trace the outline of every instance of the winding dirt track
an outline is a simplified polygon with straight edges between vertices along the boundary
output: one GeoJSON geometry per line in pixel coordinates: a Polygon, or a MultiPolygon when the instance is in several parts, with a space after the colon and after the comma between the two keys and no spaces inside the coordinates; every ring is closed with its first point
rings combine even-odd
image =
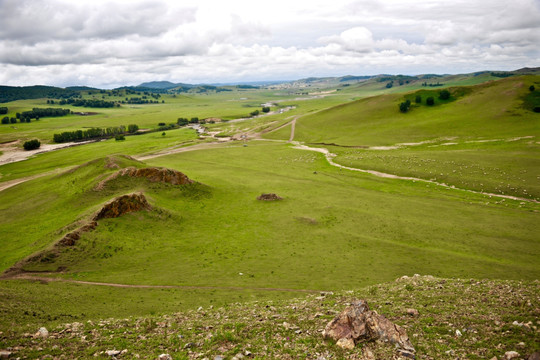
{"type": "Polygon", "coordinates": [[[507,195],[483,192],[466,189],[458,188],[452,185],[447,184],[425,179],[412,177],[406,177],[393,174],[385,173],[373,170],[362,169],[345,166],[334,162],[333,159],[336,155],[329,152],[329,150],[325,148],[317,148],[311,147],[295,142],[295,149],[305,150],[317,152],[324,154],[326,159],[330,165],[343,169],[360,172],[367,173],[378,177],[417,182],[423,182],[443,187],[449,189],[464,191],[471,193],[479,194],[488,196],[527,202],[540,203],[540,201],[533,199],[524,198],[507,195]]]}
{"type": "Polygon", "coordinates": [[[199,289],[206,290],[232,290],[236,291],[249,290],[259,291],[282,292],[320,293],[321,290],[298,289],[280,288],[243,287],[227,286],[200,286],[184,285],[186,286],[178,285],[145,285],[123,284],[114,283],[96,282],[78,280],[59,278],[55,278],[39,276],[35,276],[26,274],[20,274],[19,275],[3,277],[3,279],[14,279],[47,282],[60,282],[77,284],[112,287],[123,288],[155,289],[174,289],[195,290],[199,289]]]}

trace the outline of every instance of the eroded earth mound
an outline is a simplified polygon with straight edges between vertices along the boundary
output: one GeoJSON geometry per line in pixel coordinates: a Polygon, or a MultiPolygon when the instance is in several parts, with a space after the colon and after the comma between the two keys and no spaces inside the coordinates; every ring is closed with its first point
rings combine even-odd
{"type": "Polygon", "coordinates": [[[119,170],[105,179],[98,183],[95,189],[98,190],[102,190],[108,182],[117,178],[127,176],[132,177],[145,178],[152,182],[157,182],[166,183],[174,185],[181,185],[192,184],[194,181],[190,179],[184,174],[178,171],[172,169],[151,167],[147,168],[141,168],[130,167],[119,170]]]}
{"type": "Polygon", "coordinates": [[[151,208],[145,197],[142,193],[135,193],[121,196],[116,198],[110,202],[103,206],[103,208],[94,216],[93,220],[96,221],[106,218],[113,218],[118,217],[124,214],[137,211],[146,210],[151,208]]]}

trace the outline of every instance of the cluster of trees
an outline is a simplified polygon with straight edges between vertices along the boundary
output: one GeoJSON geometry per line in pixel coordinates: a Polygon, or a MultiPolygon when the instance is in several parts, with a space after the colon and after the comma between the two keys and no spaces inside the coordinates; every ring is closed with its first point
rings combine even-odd
{"type": "Polygon", "coordinates": [[[70,109],[50,108],[34,108],[30,111],[25,111],[20,113],[16,113],[16,117],[3,117],[1,121],[2,124],[12,124],[17,123],[17,119],[21,123],[30,123],[32,118],[38,120],[42,117],[58,117],[67,115],[71,113],[70,109]]]}
{"type": "MultiPolygon", "coordinates": [[[[411,105],[411,101],[407,99],[407,100],[399,104],[399,110],[403,113],[405,113],[409,111],[411,105]]],[[[438,98],[442,100],[446,100],[450,99],[451,95],[450,91],[449,91],[445,89],[439,92],[438,98]]],[[[435,98],[432,96],[430,96],[426,98],[426,105],[431,106],[435,105],[435,98]]],[[[416,95],[415,98],[415,103],[417,104],[421,104],[422,102],[422,96],[420,95],[416,95]]]]}
{"type": "Polygon", "coordinates": [[[409,109],[411,105],[411,101],[410,100],[406,100],[406,101],[399,104],[399,109],[402,113],[406,113],[409,109]]]}
{"type": "Polygon", "coordinates": [[[7,114],[8,112],[8,108],[6,107],[0,107],[0,114],[7,114]]]}
{"type": "Polygon", "coordinates": [[[93,139],[100,138],[108,138],[119,135],[123,135],[127,133],[134,133],[138,131],[139,127],[134,124],[128,126],[126,133],[126,127],[122,125],[117,127],[99,128],[92,128],[85,130],[80,130],[64,132],[57,134],[53,134],[53,141],[56,143],[61,143],[73,141],[77,141],[93,139]]]}
{"type": "Polygon", "coordinates": [[[28,151],[31,150],[37,149],[39,148],[41,144],[39,140],[35,139],[32,140],[28,141],[27,141],[23,144],[23,148],[28,151]]]}
{"type": "Polygon", "coordinates": [[[37,85],[37,86],[14,87],[10,86],[0,86],[0,103],[13,101],[21,99],[55,98],[58,99],[63,98],[67,98],[80,95],[79,93],[70,89],[66,89],[48,86],[37,85]]]}
{"type": "Polygon", "coordinates": [[[433,83],[427,84],[429,83],[425,82],[421,84],[423,85],[421,86],[428,87],[437,87],[445,85],[440,83],[441,82],[433,83]]]}
{"type": "Polygon", "coordinates": [[[33,118],[38,119],[42,117],[59,117],[69,115],[72,111],[69,109],[53,108],[34,108],[30,111],[25,111],[21,113],[17,113],[17,118],[28,118],[32,119],[33,118]]]}
{"type": "MultiPolygon", "coordinates": [[[[151,100],[149,99],[145,96],[141,97],[135,97],[127,98],[126,96],[125,100],[122,101],[122,104],[159,104],[160,102],[156,100],[151,100]]],[[[164,103],[164,100],[162,100],[162,103],[164,103]]]]}
{"type": "Polygon", "coordinates": [[[69,98],[71,99],[64,99],[60,100],[59,104],[62,105],[69,104],[74,106],[100,108],[111,108],[116,106],[120,106],[118,104],[112,101],[99,100],[95,99],[73,99],[69,98]]]}
{"type": "Polygon", "coordinates": [[[502,78],[504,78],[514,76],[514,73],[508,72],[501,72],[497,73],[495,72],[491,72],[491,76],[502,78]]]}
{"type": "Polygon", "coordinates": [[[263,107],[262,110],[263,113],[267,113],[270,112],[270,107],[263,107]]]}

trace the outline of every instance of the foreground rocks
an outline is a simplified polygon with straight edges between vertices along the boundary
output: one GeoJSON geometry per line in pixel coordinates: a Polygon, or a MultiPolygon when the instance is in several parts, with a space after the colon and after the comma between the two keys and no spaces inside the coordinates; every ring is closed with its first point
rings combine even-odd
{"type": "Polygon", "coordinates": [[[353,349],[356,344],[363,342],[378,341],[393,344],[396,348],[400,355],[411,358],[414,358],[415,349],[410,342],[406,331],[401,327],[393,323],[385,317],[369,309],[367,302],[363,300],[356,300],[339,314],[330,322],[326,326],[323,332],[324,339],[333,339],[337,345],[345,349],[353,349]]]}

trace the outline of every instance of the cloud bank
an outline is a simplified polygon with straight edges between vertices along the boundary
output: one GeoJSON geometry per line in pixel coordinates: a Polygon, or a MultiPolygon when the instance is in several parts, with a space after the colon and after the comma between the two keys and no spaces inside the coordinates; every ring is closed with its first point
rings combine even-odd
{"type": "Polygon", "coordinates": [[[312,76],[329,76],[389,73],[415,74],[424,73],[454,73],[484,70],[511,70],[526,66],[540,66],[540,52],[540,2],[536,0],[492,1],[437,0],[295,1],[169,1],[165,0],[135,1],[0,0],[0,84],[15,85],[47,84],[60,86],[77,85],[108,87],[137,84],[144,81],[161,80],[197,83],[290,79],[312,76]]]}

